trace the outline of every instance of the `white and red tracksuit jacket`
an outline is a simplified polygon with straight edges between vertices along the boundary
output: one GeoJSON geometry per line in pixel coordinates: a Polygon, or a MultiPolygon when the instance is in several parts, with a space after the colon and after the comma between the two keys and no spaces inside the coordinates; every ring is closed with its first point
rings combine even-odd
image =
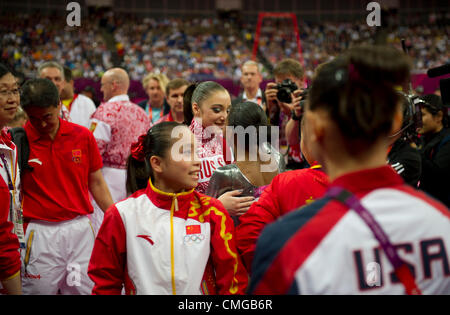
{"type": "Polygon", "coordinates": [[[236,251],[233,222],[220,202],[215,199],[205,196],[193,190],[177,194],[171,194],[160,191],[149,182],[149,186],[113,206],[106,212],[104,220],[97,237],[91,258],[88,273],[95,284],[92,294],[120,294],[124,283],[126,294],[190,294],[244,294],[249,278],[236,251]]]}
{"type": "Polygon", "coordinates": [[[210,134],[210,131],[203,127],[201,123],[194,118],[189,127],[199,144],[198,154],[201,161],[198,185],[195,190],[201,193],[206,193],[212,175],[216,169],[232,162],[232,156],[230,151],[223,136],[218,134],[210,134]]]}
{"type": "Polygon", "coordinates": [[[2,155],[2,159],[0,159],[0,281],[9,279],[17,275],[20,271],[21,264],[19,248],[20,246],[18,237],[15,233],[16,227],[14,223],[14,213],[11,213],[11,204],[10,206],[11,196],[9,186],[8,173],[13,183],[14,191],[13,209],[19,216],[16,225],[21,223],[21,209],[19,199],[19,195],[20,177],[18,168],[16,147],[4,130],[0,130],[0,155],[2,155]],[[5,167],[9,168],[7,173],[5,167]]]}
{"type": "Polygon", "coordinates": [[[74,94],[73,98],[67,107],[62,106],[68,110],[70,117],[72,123],[78,124],[87,128],[91,127],[90,126],[90,117],[95,113],[96,109],[94,102],[88,97],[82,94],[74,94]]]}

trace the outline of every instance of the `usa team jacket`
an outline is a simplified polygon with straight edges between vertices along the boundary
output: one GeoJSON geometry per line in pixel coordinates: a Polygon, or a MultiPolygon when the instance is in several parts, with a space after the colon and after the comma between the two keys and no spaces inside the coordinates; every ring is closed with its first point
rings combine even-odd
{"type": "MultiPolygon", "coordinates": [[[[266,228],[258,241],[252,267],[252,277],[250,283],[250,293],[257,294],[405,294],[404,287],[393,273],[393,268],[370,229],[357,213],[337,201],[328,197],[324,197],[298,211],[291,212],[266,228]]],[[[409,267],[422,294],[450,294],[450,215],[448,209],[440,203],[404,183],[402,178],[389,166],[379,168],[346,174],[333,181],[330,186],[340,186],[355,194],[385,232],[396,249],[400,257],[409,267]]]]}
{"type": "Polygon", "coordinates": [[[163,192],[154,187],[149,180],[148,187],[117,203],[106,212],[104,220],[97,237],[91,258],[88,273],[95,284],[92,294],[120,294],[124,283],[126,294],[157,294],[161,295],[172,294],[243,294],[247,288],[248,276],[238,255],[235,244],[233,222],[220,202],[195,191],[173,194],[163,192]]]}

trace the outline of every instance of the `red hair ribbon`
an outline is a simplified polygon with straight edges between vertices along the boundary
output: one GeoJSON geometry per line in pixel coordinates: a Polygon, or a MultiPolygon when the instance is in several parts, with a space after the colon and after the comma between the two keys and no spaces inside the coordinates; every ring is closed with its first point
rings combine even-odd
{"type": "Polygon", "coordinates": [[[146,135],[144,134],[140,136],[139,135],[138,141],[132,144],[131,147],[131,156],[136,160],[143,162],[145,159],[144,142],[146,135]]]}

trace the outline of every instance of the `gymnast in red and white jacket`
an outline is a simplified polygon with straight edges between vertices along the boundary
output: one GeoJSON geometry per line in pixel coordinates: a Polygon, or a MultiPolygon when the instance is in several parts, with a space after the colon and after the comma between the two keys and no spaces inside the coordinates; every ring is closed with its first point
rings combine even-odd
{"type": "Polygon", "coordinates": [[[147,189],[136,192],[129,198],[118,203],[107,211],[96,241],[89,268],[89,275],[95,283],[93,294],[120,294],[124,282],[126,294],[243,294],[247,284],[247,274],[238,256],[235,245],[233,222],[221,204],[216,200],[192,190],[184,193],[174,194],[163,193],[150,183],[147,189]]]}
{"type": "MultiPolygon", "coordinates": [[[[196,170],[196,175],[189,171],[189,176],[185,177],[182,168],[172,169],[178,165],[173,161],[169,169],[158,174],[151,166],[155,182],[150,179],[146,188],[137,191],[128,198],[117,203],[106,212],[104,220],[97,237],[91,258],[88,273],[94,284],[93,294],[120,294],[124,284],[126,294],[193,294],[244,294],[249,278],[236,250],[233,221],[221,203],[215,199],[194,191],[198,177],[199,162],[188,170],[196,170]],[[184,176],[191,187],[183,191],[168,193],[158,189],[159,177],[169,177],[173,175],[173,182],[184,176]]],[[[155,148],[163,141],[159,136],[163,130],[180,124],[173,122],[163,122],[152,127],[147,134],[145,143],[153,143],[155,148]],[[156,144],[155,139],[160,139],[156,144]]],[[[157,154],[149,153],[151,164],[157,154]]],[[[184,132],[192,135],[188,128],[184,126],[184,132]]],[[[169,157],[160,157],[163,161],[169,157]]],[[[159,156],[165,156],[164,152],[159,156]]]]}

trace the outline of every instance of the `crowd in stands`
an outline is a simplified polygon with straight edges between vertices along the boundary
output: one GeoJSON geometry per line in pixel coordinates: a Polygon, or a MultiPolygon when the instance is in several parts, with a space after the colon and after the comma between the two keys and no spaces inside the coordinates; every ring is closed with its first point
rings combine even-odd
{"type": "Polygon", "coordinates": [[[290,19],[267,19],[260,29],[258,61],[251,60],[256,23],[216,18],[145,18],[105,12],[84,15],[81,27],[69,27],[61,16],[33,14],[0,15],[0,263],[0,294],[50,295],[101,294],[193,295],[356,294],[450,294],[450,193],[450,114],[445,87],[433,94],[411,96],[408,92],[412,71],[422,71],[449,62],[448,26],[435,20],[425,25],[411,21],[409,26],[370,27],[365,23],[309,23],[300,19],[301,57],[290,19]],[[137,103],[133,84],[137,83],[149,97],[137,103]],[[243,90],[238,95],[221,81],[238,81],[243,90]],[[74,79],[91,82],[81,89],[76,89],[74,79]],[[400,50],[406,47],[411,58],[400,50]]]}
{"type": "MultiPolygon", "coordinates": [[[[56,60],[72,69],[75,77],[99,79],[104,72],[113,65],[114,54],[118,56],[129,73],[132,80],[141,80],[146,73],[154,71],[164,73],[169,77],[182,77],[190,80],[227,79],[239,80],[241,64],[252,57],[252,47],[256,26],[255,22],[236,23],[215,18],[196,18],[192,19],[172,18],[142,18],[125,15],[110,15],[107,20],[107,32],[114,33],[115,45],[113,50],[109,49],[101,30],[99,19],[89,16],[82,19],[82,27],[69,27],[61,16],[43,16],[38,14],[1,15],[0,34],[0,54],[3,59],[14,60],[14,66],[23,70],[25,76],[30,76],[43,61],[56,60]]],[[[318,24],[299,20],[299,29],[307,79],[311,77],[317,65],[331,59],[344,50],[356,44],[373,42],[377,28],[368,26],[364,21],[353,23],[340,23],[326,22],[318,24]]],[[[397,26],[390,29],[387,36],[388,42],[401,49],[401,39],[405,38],[408,49],[415,62],[413,69],[417,72],[447,63],[450,58],[449,26],[435,23],[424,25],[397,26]]],[[[293,58],[298,60],[298,49],[292,29],[292,22],[288,19],[265,19],[262,24],[259,48],[264,56],[272,65],[284,58],[293,58]]],[[[264,78],[270,78],[270,73],[266,68],[262,73],[264,78]]]]}
{"type": "MultiPolygon", "coordinates": [[[[337,23],[329,22],[321,24],[307,23],[300,21],[299,26],[302,53],[305,64],[307,77],[311,78],[314,70],[319,64],[328,61],[353,45],[364,43],[373,43],[377,31],[377,27],[371,27],[362,21],[358,23],[337,23]]],[[[450,57],[449,48],[450,43],[448,38],[449,28],[432,24],[418,25],[395,27],[388,33],[387,42],[402,50],[401,39],[405,37],[410,56],[414,58],[414,71],[421,71],[441,65],[448,62],[450,57]]],[[[292,28],[292,21],[288,19],[264,19],[260,39],[260,50],[273,65],[285,57],[299,59],[297,46],[292,28]]],[[[244,27],[243,33],[249,38],[254,34],[255,24],[247,23],[244,27]]]]}

